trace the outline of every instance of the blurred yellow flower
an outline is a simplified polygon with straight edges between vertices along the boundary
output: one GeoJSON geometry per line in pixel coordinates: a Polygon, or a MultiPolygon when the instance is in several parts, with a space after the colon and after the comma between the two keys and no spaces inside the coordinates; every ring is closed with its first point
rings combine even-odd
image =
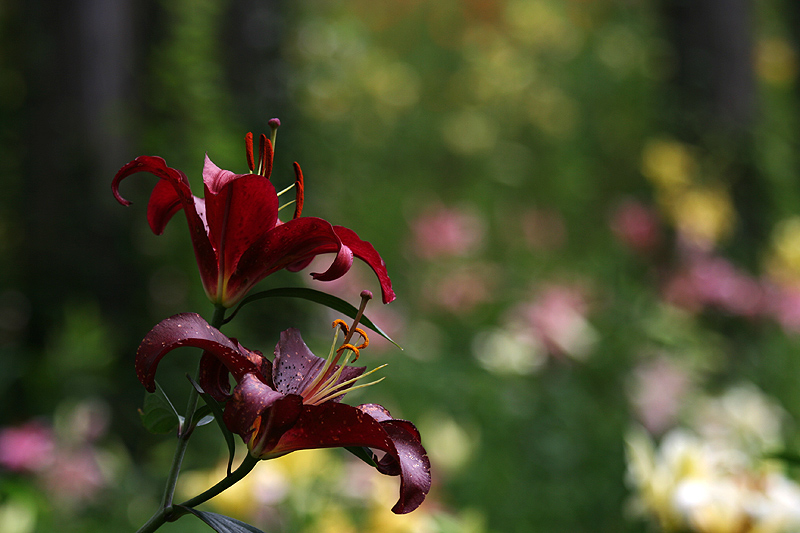
{"type": "Polygon", "coordinates": [[[666,195],[663,199],[667,213],[672,219],[676,227],[687,237],[699,244],[715,243],[728,236],[732,231],[735,219],[734,210],[729,194],[721,187],[706,186],[708,187],[692,187],[674,195],[666,195]]]}
{"type": "Polygon", "coordinates": [[[796,216],[781,221],[773,230],[771,237],[771,245],[766,262],[766,269],[770,277],[781,284],[792,284],[800,282],[800,217],[796,216]]]}
{"type": "Polygon", "coordinates": [[[447,473],[453,473],[464,467],[471,457],[478,443],[477,431],[468,431],[451,417],[441,412],[432,412],[427,414],[420,424],[421,431],[425,436],[425,445],[432,463],[437,469],[447,473]]]}
{"type": "Polygon", "coordinates": [[[331,505],[320,511],[317,515],[317,519],[311,527],[307,529],[307,533],[358,533],[356,528],[347,512],[340,506],[335,506],[331,505]]]}
{"type": "Polygon", "coordinates": [[[686,186],[690,184],[697,168],[697,163],[693,154],[688,146],[678,141],[667,139],[652,139],[645,144],[642,155],[642,172],[656,187],[672,191],[686,186]]]}
{"type": "Polygon", "coordinates": [[[757,44],[755,62],[756,71],[759,77],[766,82],[774,85],[783,86],[789,85],[797,78],[798,70],[798,60],[796,51],[790,42],[785,39],[776,37],[768,37],[760,40],[757,44]]]}
{"type": "Polygon", "coordinates": [[[568,57],[575,54],[579,51],[584,39],[584,34],[569,18],[564,11],[564,3],[544,0],[511,0],[506,5],[505,18],[510,30],[510,35],[520,42],[531,46],[534,50],[553,51],[559,52],[568,57]]]}

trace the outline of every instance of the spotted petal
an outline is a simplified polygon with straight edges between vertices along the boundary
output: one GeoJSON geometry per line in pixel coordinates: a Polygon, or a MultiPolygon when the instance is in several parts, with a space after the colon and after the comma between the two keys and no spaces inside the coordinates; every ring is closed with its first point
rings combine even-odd
{"type": "Polygon", "coordinates": [[[407,513],[417,508],[425,498],[430,488],[430,463],[416,433],[408,432],[402,424],[394,424],[394,419],[380,422],[359,408],[340,403],[328,402],[318,405],[304,405],[298,419],[291,428],[281,435],[272,449],[263,449],[261,458],[277,457],[296,450],[356,446],[374,448],[386,452],[397,466],[397,473],[400,477],[400,496],[392,511],[399,514],[407,513]]]}
{"type": "Polygon", "coordinates": [[[212,354],[223,363],[238,382],[245,374],[258,372],[261,368],[251,360],[249,352],[245,350],[234,340],[229,338],[210,325],[200,316],[194,313],[182,313],[163,320],[155,326],[144,338],[137,351],[135,362],[137,377],[149,392],[155,391],[155,375],[159,362],[166,354],[175,349],[184,346],[201,348],[212,354]]]}
{"type": "MultiPolygon", "coordinates": [[[[291,328],[281,333],[279,342],[275,350],[275,357],[273,365],[273,381],[278,391],[284,394],[301,394],[306,388],[323,370],[326,360],[314,355],[302,340],[299,330],[291,328]]],[[[357,377],[363,374],[367,367],[359,367],[345,366],[336,382],[338,384],[357,377]]],[[[343,395],[336,397],[335,401],[340,401],[343,395]]],[[[334,371],[341,367],[335,365],[334,371]]]]}

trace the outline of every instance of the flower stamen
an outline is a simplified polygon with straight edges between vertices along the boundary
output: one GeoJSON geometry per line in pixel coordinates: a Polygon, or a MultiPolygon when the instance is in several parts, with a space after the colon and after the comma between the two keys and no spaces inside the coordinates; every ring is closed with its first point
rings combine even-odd
{"type": "Polygon", "coordinates": [[[335,328],[339,326],[343,332],[347,335],[349,331],[349,328],[345,321],[341,319],[335,319],[332,324],[332,327],[335,328]]]}
{"type": "Polygon", "coordinates": [[[317,375],[301,394],[304,404],[314,405],[338,398],[350,390],[367,386],[379,382],[380,380],[350,388],[352,383],[372,373],[386,365],[381,366],[361,375],[337,384],[345,367],[359,358],[361,350],[369,346],[369,339],[365,331],[357,326],[360,320],[367,303],[372,297],[372,293],[364,290],[361,294],[362,301],[352,325],[348,327],[347,323],[340,319],[332,321],[332,327],[336,330],[330,352],[322,368],[317,375]],[[355,332],[361,336],[363,342],[357,346],[350,342],[355,332]],[[340,329],[346,336],[340,348],[335,348],[340,329]],[[344,357],[340,365],[339,361],[344,357]]]}
{"type": "Polygon", "coordinates": [[[246,151],[247,164],[249,169],[252,174],[255,170],[255,164],[253,152],[253,137],[252,132],[248,132],[245,137],[246,151]]]}
{"type": "Polygon", "coordinates": [[[301,216],[304,202],[304,180],[301,168],[297,162],[294,163],[296,194],[296,203],[295,212],[293,218],[295,219],[301,216]]]}
{"type": "Polygon", "coordinates": [[[285,208],[290,206],[296,202],[295,200],[292,200],[279,207],[278,210],[279,212],[285,208]]]}

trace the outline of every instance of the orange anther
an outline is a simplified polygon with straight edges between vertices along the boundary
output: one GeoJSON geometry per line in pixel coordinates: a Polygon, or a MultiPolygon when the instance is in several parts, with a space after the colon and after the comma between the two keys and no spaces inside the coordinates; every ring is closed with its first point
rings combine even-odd
{"type": "Polygon", "coordinates": [[[247,164],[249,169],[251,173],[255,171],[255,164],[253,150],[253,137],[252,132],[248,132],[245,137],[246,151],[247,164]]]}
{"type": "Polygon", "coordinates": [[[359,334],[362,338],[364,342],[357,347],[359,350],[363,349],[369,346],[369,339],[365,331],[360,328],[355,328],[355,332],[359,334]]]}
{"type": "Polygon", "coordinates": [[[333,320],[332,327],[335,328],[338,326],[341,327],[342,331],[347,335],[349,332],[349,328],[347,324],[347,323],[340,319],[333,320]]]}
{"type": "Polygon", "coordinates": [[[359,348],[351,344],[347,343],[348,344],[344,344],[336,351],[338,352],[342,352],[343,350],[348,349],[352,351],[355,355],[355,356],[352,362],[355,362],[359,357],[359,348]]]}

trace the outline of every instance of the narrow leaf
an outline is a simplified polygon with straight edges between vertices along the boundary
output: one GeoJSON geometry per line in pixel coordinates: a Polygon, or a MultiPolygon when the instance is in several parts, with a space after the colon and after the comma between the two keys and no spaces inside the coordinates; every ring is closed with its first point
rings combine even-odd
{"type": "Polygon", "coordinates": [[[181,426],[184,419],[179,414],[160,385],[156,382],[156,391],[153,393],[145,393],[143,408],[139,410],[140,417],[145,428],[152,433],[161,434],[169,433],[177,427],[181,426]]]}
{"type": "Polygon", "coordinates": [[[374,455],[370,452],[368,448],[364,447],[356,446],[350,447],[345,447],[346,450],[354,455],[369,465],[373,467],[378,467],[374,459],[374,455]]]}
{"type": "Polygon", "coordinates": [[[195,412],[193,416],[193,423],[195,427],[198,427],[206,425],[212,422],[216,418],[208,405],[201,405],[195,412]]]}
{"type": "MultiPolygon", "coordinates": [[[[309,288],[297,287],[286,287],[263,291],[252,294],[245,298],[225,320],[224,323],[229,322],[239,311],[243,306],[250,303],[261,299],[273,297],[291,297],[303,299],[324,305],[351,318],[355,318],[358,311],[356,307],[342,299],[324,292],[309,288]]],[[[380,335],[399,348],[403,349],[381,329],[376,325],[365,315],[360,318],[360,322],[380,335]]]]}
{"type": "Polygon", "coordinates": [[[226,442],[229,452],[229,459],[227,469],[227,475],[230,476],[235,452],[235,443],[233,435],[226,426],[223,420],[223,413],[221,405],[209,394],[205,392],[199,384],[197,383],[187,373],[187,378],[204,401],[216,420],[226,442]]]}
{"type": "Polygon", "coordinates": [[[190,507],[180,506],[175,506],[181,508],[196,516],[218,533],[264,533],[263,531],[253,526],[230,517],[207,511],[200,511],[190,507]]]}

